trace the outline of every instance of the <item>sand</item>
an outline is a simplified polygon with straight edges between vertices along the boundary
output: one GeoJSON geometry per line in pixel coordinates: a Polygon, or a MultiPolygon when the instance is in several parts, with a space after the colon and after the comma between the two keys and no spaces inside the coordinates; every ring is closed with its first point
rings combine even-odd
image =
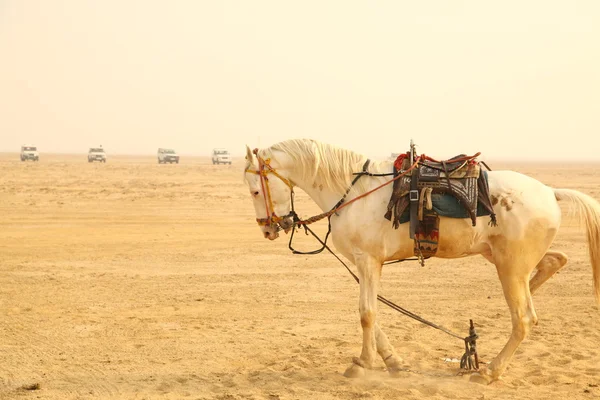
{"type": "MultiPolygon", "coordinates": [[[[331,255],[301,256],[289,253],[285,236],[274,242],[265,241],[254,221],[254,209],[241,179],[242,159],[229,166],[213,166],[208,158],[183,157],[179,165],[158,165],[154,157],[110,157],[107,164],[87,164],[85,155],[42,155],[40,163],[20,163],[17,154],[1,154],[0,163],[0,398],[5,399],[181,399],[393,399],[547,399],[552,398],[587,399],[600,398],[600,315],[592,296],[592,276],[583,232],[572,219],[565,219],[553,247],[570,255],[569,264],[539,290],[534,297],[539,323],[517,352],[502,380],[484,387],[459,374],[458,364],[443,360],[461,357],[463,343],[380,306],[379,320],[397,351],[411,368],[395,378],[388,377],[381,360],[365,379],[353,380],[341,376],[353,357],[360,355],[361,333],[358,311],[358,287],[331,255]]],[[[380,293],[405,307],[448,328],[467,333],[469,319],[474,318],[480,338],[478,345],[481,359],[488,362],[504,346],[510,331],[510,318],[493,265],[479,257],[455,260],[430,259],[423,268],[412,262],[385,267],[380,293]]],[[[531,175],[550,185],[578,189],[600,200],[600,165],[566,164],[492,163],[492,168],[509,168],[531,175]]],[[[304,216],[318,211],[306,196],[298,195],[297,206],[304,216]]],[[[305,249],[316,244],[299,235],[305,249]]]]}

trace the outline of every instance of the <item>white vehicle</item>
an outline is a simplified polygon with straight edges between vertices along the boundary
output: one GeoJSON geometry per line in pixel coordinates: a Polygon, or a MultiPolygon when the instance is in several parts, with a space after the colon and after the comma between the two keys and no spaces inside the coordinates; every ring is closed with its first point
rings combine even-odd
{"type": "Polygon", "coordinates": [[[25,161],[30,160],[35,161],[39,161],[39,154],[37,150],[36,146],[28,145],[22,145],[21,148],[20,157],[21,161],[25,161]]]}
{"type": "Polygon", "coordinates": [[[214,150],[213,148],[212,159],[212,163],[215,164],[227,164],[231,165],[232,162],[231,157],[229,151],[223,148],[215,148],[214,150]]]}
{"type": "Polygon", "coordinates": [[[95,148],[90,148],[88,152],[88,162],[91,163],[95,161],[103,162],[106,163],[106,153],[105,153],[103,148],[101,147],[93,147],[95,148]]]}
{"type": "Polygon", "coordinates": [[[178,164],[179,162],[179,156],[173,149],[159,148],[158,151],[157,155],[158,161],[159,164],[164,163],[172,163],[174,162],[178,164]]]}

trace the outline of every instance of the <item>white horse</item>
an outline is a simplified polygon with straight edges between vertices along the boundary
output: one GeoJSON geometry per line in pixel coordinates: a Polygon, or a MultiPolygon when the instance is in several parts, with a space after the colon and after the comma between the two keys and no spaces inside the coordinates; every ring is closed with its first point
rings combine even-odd
{"type": "MultiPolygon", "coordinates": [[[[440,217],[440,236],[436,257],[455,258],[480,254],[495,265],[511,315],[512,332],[505,346],[489,365],[471,376],[471,380],[488,383],[498,379],[518,347],[537,322],[531,294],[568,262],[565,253],[549,250],[560,226],[561,211],[557,201],[566,201],[572,204],[586,229],[593,276],[593,288],[596,301],[600,303],[600,204],[589,196],[575,190],[551,188],[532,178],[513,171],[492,171],[488,173],[490,194],[497,219],[497,226],[488,225],[489,217],[478,217],[476,227],[467,219],[440,217]],[[534,268],[537,273],[529,279],[534,268]]],[[[245,179],[254,203],[258,222],[265,238],[276,240],[280,229],[289,230],[292,225],[290,192],[295,185],[306,192],[324,212],[331,210],[348,190],[355,173],[361,170],[367,159],[364,155],[312,140],[300,139],[284,141],[256,152],[256,156],[247,148],[245,179]]],[[[408,222],[393,230],[391,222],[384,218],[393,185],[388,185],[349,205],[331,217],[332,239],[336,249],[356,265],[360,281],[359,311],[363,333],[362,352],[344,373],[350,377],[365,375],[365,369],[372,368],[376,353],[380,355],[391,374],[401,368],[401,360],[376,322],[378,284],[384,262],[413,257],[413,240],[409,239],[408,222]]],[[[386,182],[390,177],[361,177],[348,194],[347,201],[386,182]]],[[[370,162],[368,169],[372,173],[388,173],[392,171],[392,161],[370,162]]]]}

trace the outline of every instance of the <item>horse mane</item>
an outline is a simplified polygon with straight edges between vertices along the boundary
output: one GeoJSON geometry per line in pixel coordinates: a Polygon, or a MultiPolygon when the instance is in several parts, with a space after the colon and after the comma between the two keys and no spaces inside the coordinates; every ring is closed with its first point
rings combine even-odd
{"type": "Polygon", "coordinates": [[[318,184],[343,194],[350,185],[354,177],[353,173],[361,171],[367,157],[356,152],[310,139],[292,139],[277,143],[258,152],[261,157],[277,160],[277,152],[282,152],[292,159],[294,165],[303,167],[298,169],[302,174],[302,179],[306,182],[318,182],[318,184]]]}

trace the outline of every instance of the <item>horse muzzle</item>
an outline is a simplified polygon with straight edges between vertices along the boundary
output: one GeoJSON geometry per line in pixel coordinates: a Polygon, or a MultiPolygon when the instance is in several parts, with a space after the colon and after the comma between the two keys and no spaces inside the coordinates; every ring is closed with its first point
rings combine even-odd
{"type": "Polygon", "coordinates": [[[295,213],[291,212],[287,215],[282,217],[276,216],[274,213],[272,216],[265,218],[257,218],[257,222],[262,228],[265,238],[272,240],[277,239],[279,230],[283,230],[286,234],[293,228],[294,224],[294,214],[295,213]]]}
{"type": "Polygon", "coordinates": [[[279,225],[282,230],[287,234],[293,227],[294,223],[294,220],[292,216],[286,216],[279,221],[279,225]]]}
{"type": "Polygon", "coordinates": [[[263,228],[263,234],[266,239],[273,240],[277,239],[279,236],[278,229],[275,227],[271,226],[267,226],[263,228]]]}

